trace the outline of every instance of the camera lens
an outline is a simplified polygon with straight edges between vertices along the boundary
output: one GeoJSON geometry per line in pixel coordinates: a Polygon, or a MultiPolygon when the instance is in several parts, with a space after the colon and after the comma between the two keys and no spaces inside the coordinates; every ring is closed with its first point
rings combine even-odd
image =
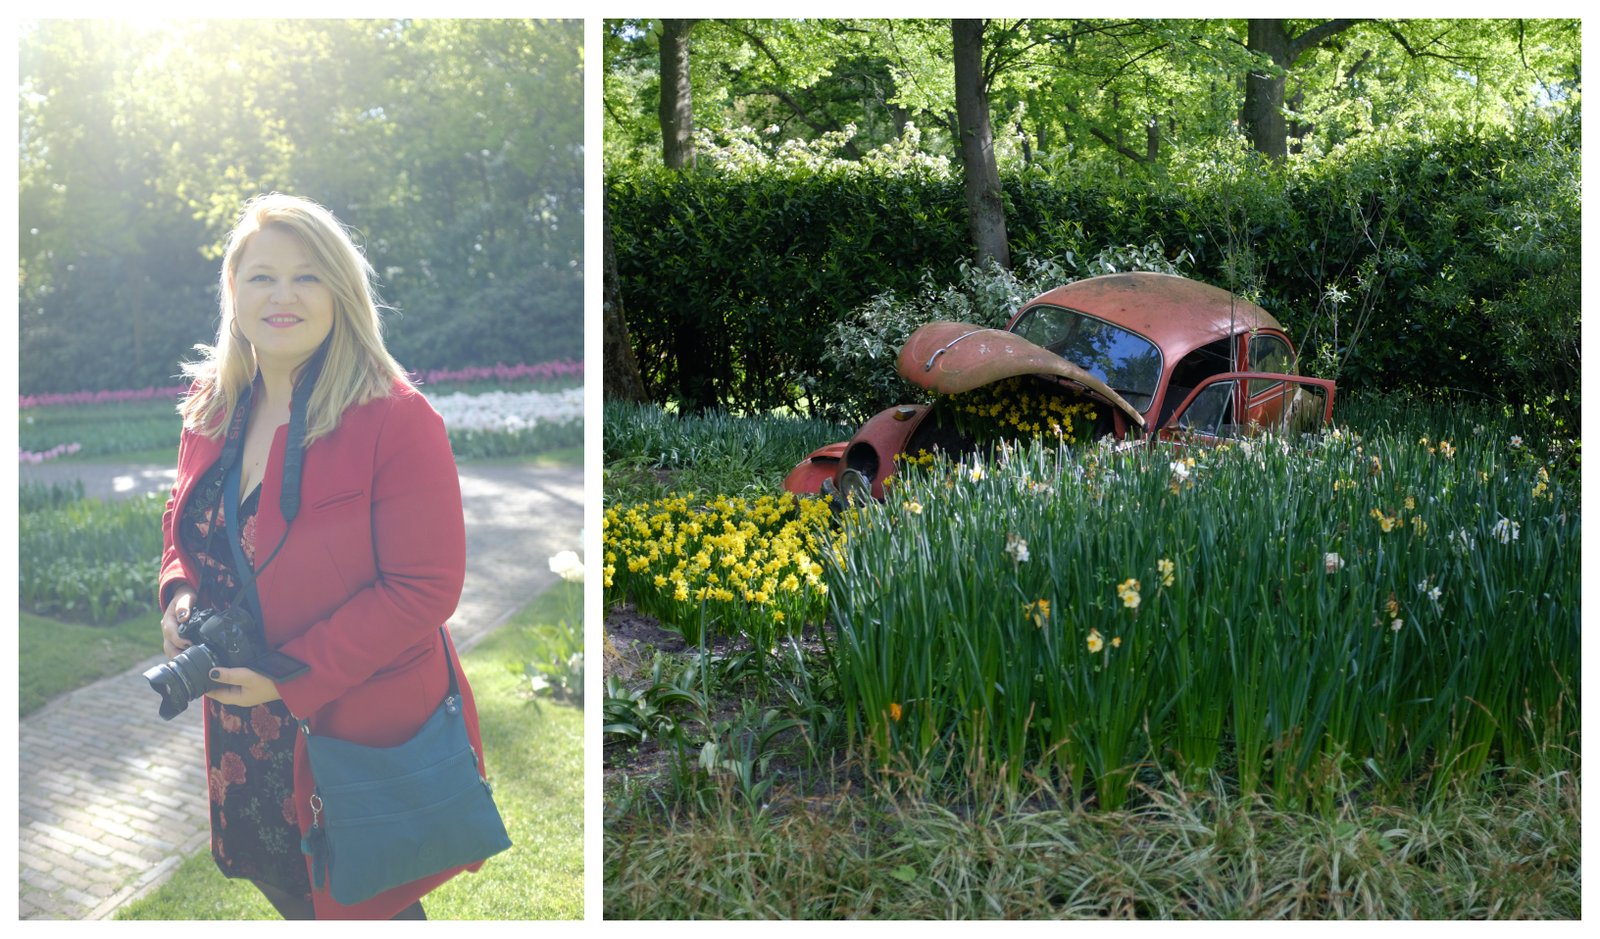
{"type": "Polygon", "coordinates": [[[190,702],[203,695],[210,685],[209,672],[216,664],[210,650],[202,643],[185,649],[169,662],[154,667],[143,673],[143,677],[162,698],[159,716],[169,721],[185,710],[190,702]]]}

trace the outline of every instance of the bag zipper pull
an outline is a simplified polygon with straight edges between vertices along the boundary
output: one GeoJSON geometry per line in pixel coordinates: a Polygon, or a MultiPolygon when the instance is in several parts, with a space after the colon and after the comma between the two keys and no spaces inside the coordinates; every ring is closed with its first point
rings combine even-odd
{"type": "Polygon", "coordinates": [[[323,805],[319,795],[314,792],[309,799],[313,815],[311,828],[303,838],[301,845],[302,853],[312,858],[311,870],[313,884],[316,889],[322,889],[325,883],[328,865],[326,834],[320,823],[320,816],[323,805]]]}

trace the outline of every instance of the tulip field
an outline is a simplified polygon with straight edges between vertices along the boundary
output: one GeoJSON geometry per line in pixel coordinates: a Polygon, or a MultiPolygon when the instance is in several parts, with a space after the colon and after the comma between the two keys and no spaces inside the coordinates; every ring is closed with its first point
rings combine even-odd
{"type": "MultiPolygon", "coordinates": [[[[582,446],[582,362],[550,362],[420,372],[412,377],[445,421],[458,457],[517,456],[582,446]]],[[[163,460],[175,457],[180,427],[173,412],[186,387],[172,386],[134,390],[22,396],[19,402],[19,462],[36,464],[62,458],[163,460]]]]}
{"type": "MultiPolygon", "coordinates": [[[[153,579],[162,545],[159,525],[164,499],[157,495],[110,502],[84,497],[81,487],[24,485],[20,500],[20,600],[25,610],[79,622],[108,623],[147,609],[153,601],[153,579]]],[[[581,363],[544,363],[431,373],[422,388],[444,420],[458,459],[535,456],[556,451],[574,452],[582,443],[581,363]]],[[[19,412],[20,462],[26,465],[62,460],[169,464],[175,462],[180,424],[174,409],[179,389],[168,388],[23,398],[19,412]]]]}

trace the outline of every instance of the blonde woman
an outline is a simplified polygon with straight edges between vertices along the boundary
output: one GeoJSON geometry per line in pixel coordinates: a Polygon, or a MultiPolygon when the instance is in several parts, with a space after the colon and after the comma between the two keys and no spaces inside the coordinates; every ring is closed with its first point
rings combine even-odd
{"type": "MultiPolygon", "coordinates": [[[[214,346],[200,346],[202,360],[186,366],[193,388],[179,407],[184,421],[176,482],[163,519],[165,548],[159,586],[166,653],[176,657],[192,644],[180,631],[197,612],[241,609],[251,614],[243,631],[271,652],[271,666],[211,668],[203,705],[213,854],[224,875],[253,881],[285,918],[424,919],[420,897],[464,868],[448,869],[346,907],[311,877],[301,841],[312,827],[314,784],[298,720],[309,721],[309,731],[379,748],[395,746],[413,736],[445,697],[450,672],[441,627],[457,605],[464,575],[465,540],[458,476],[442,421],[383,346],[371,268],[342,225],[323,206],[292,196],[273,194],[250,200],[227,243],[220,283],[220,328],[214,346]]],[[[463,675],[459,683],[472,746],[483,766],[475,707],[463,675]]]]}

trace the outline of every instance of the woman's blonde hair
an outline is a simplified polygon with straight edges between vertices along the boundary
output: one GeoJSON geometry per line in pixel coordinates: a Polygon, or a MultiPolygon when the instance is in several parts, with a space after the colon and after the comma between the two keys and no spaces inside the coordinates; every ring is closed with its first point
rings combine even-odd
{"type": "Polygon", "coordinates": [[[183,372],[192,379],[191,391],[178,405],[186,429],[214,438],[224,434],[244,390],[254,381],[257,369],[253,349],[236,325],[235,279],[243,250],[254,235],[270,227],[293,234],[307,252],[315,269],[333,295],[334,316],[321,373],[308,405],[306,443],[335,430],[344,410],[390,394],[396,381],[411,385],[403,369],[384,347],[373,269],[342,224],[324,207],[305,199],[276,192],[251,198],[228,239],[220,273],[220,323],[215,346],[197,345],[201,360],[183,364],[183,372]]]}

